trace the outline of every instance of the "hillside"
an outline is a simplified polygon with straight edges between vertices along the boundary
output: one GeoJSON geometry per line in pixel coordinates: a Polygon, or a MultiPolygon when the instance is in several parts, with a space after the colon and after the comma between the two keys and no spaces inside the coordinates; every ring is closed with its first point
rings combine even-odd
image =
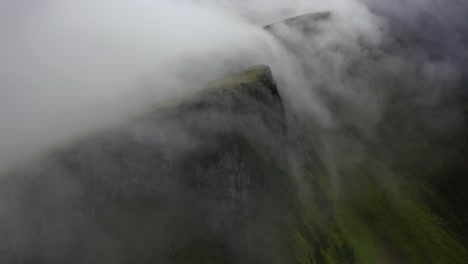
{"type": "Polygon", "coordinates": [[[293,196],[291,179],[287,177],[285,159],[280,153],[286,133],[282,103],[268,66],[256,66],[244,72],[216,83],[212,87],[167,106],[159,107],[135,120],[100,134],[92,136],[37,161],[33,169],[19,170],[2,182],[2,201],[11,201],[14,208],[5,218],[1,228],[3,248],[0,255],[3,263],[227,263],[283,263],[292,261],[288,255],[290,235],[287,231],[291,224],[291,212],[293,196]]]}
{"type": "MultiPolygon", "coordinates": [[[[101,132],[90,135],[23,164],[0,179],[0,200],[6,210],[0,212],[0,263],[110,263],[139,263],[196,264],[223,263],[248,264],[397,263],[463,263],[468,259],[467,196],[467,136],[466,112],[461,126],[434,128],[432,117],[443,118],[456,111],[466,108],[466,102],[456,96],[448,96],[428,111],[410,96],[418,92],[410,80],[419,74],[417,66],[394,74],[384,67],[389,54],[408,55],[412,42],[397,38],[390,38],[379,48],[366,47],[341,77],[346,81],[365,80],[372,84],[368,87],[357,81],[356,87],[370,90],[358,90],[357,94],[378,94],[385,98],[378,120],[374,121],[368,110],[372,105],[366,101],[352,100],[318,82],[317,94],[329,111],[334,124],[325,125],[305,111],[298,111],[286,95],[286,87],[278,86],[275,73],[266,65],[257,65],[213,83],[204,89],[153,107],[143,115],[101,132]]],[[[303,43],[280,34],[284,27],[291,27],[304,34],[321,36],[322,25],[334,19],[333,14],[325,12],[304,15],[263,27],[267,32],[284,43],[284,47],[299,59],[305,76],[315,68],[300,51],[303,43]]],[[[331,49],[336,53],[347,48],[339,45],[331,49]]],[[[419,82],[432,89],[432,82],[419,82]]],[[[310,79],[322,77],[318,73],[310,79]]]]}

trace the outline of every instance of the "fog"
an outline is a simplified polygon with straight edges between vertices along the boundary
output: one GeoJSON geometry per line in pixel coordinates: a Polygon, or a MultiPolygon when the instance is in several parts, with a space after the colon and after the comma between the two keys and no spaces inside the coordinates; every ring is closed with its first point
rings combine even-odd
{"type": "MultiPolygon", "coordinates": [[[[460,32],[463,26],[463,9],[454,4],[442,6],[439,1],[421,1],[410,4],[392,4],[380,1],[351,1],[205,1],[66,1],[5,1],[1,3],[2,16],[0,54],[1,59],[0,70],[0,122],[2,129],[0,140],[0,166],[4,168],[35,153],[59,144],[126,120],[157,103],[204,86],[210,81],[249,66],[264,63],[270,65],[281,86],[281,92],[295,107],[312,115],[321,122],[330,122],[331,116],[316,92],[316,88],[325,85],[330,92],[341,94],[356,105],[367,104],[360,114],[373,115],[363,119],[378,121],[383,102],[368,89],[355,91],[351,82],[339,81],[352,61],[367,55],[361,43],[369,47],[378,47],[394,23],[398,30],[409,27],[411,35],[416,32],[429,51],[418,48],[424,61],[430,50],[448,55],[424,63],[426,70],[444,75],[430,78],[446,80],[457,78],[458,68],[466,56],[460,32]],[[265,25],[297,15],[325,10],[332,11],[334,15],[332,22],[324,25],[319,36],[305,36],[289,28],[276,30],[278,35],[300,44],[295,52],[301,54],[300,58],[285,50],[280,43],[260,28],[265,25]],[[418,17],[430,16],[435,20],[436,30],[447,33],[448,38],[427,40],[431,35],[419,29],[418,17]]],[[[388,56],[388,71],[402,71],[405,58],[388,56]]],[[[365,84],[367,78],[354,80],[365,84]]]]}
{"type": "Polygon", "coordinates": [[[40,1],[31,6],[21,5],[17,2],[2,2],[2,9],[5,14],[9,9],[17,15],[7,15],[1,29],[2,42],[0,46],[1,68],[0,84],[1,90],[0,122],[2,127],[0,142],[0,163],[2,167],[45,148],[125,120],[154,104],[188,91],[202,87],[209,81],[221,77],[234,67],[249,66],[261,60],[263,47],[268,46],[266,34],[258,27],[231,13],[216,7],[181,1],[40,1]]]}
{"type": "MultiPolygon", "coordinates": [[[[466,20],[468,9],[464,0],[446,2],[434,0],[403,1],[371,0],[298,0],[290,1],[268,0],[81,0],[5,0],[0,2],[0,168],[0,174],[23,167],[30,161],[87,137],[131,120],[172,99],[192,94],[218,79],[258,64],[270,65],[286,110],[289,145],[284,149],[290,166],[289,176],[299,183],[311,176],[305,165],[315,153],[322,163],[336,193],[340,192],[341,171],[366,160],[378,160],[380,183],[391,189],[393,182],[391,164],[425,157],[439,149],[432,146],[456,138],[465,124],[463,108],[460,103],[466,90],[468,56],[466,20]],[[308,32],[279,23],[264,31],[264,26],[303,14],[330,11],[330,18],[311,23],[312,30],[308,32]]],[[[30,186],[14,179],[9,182],[14,188],[5,193],[0,205],[0,220],[5,219],[4,231],[9,246],[26,258],[37,253],[65,258],[83,226],[89,225],[94,237],[104,236],[89,215],[81,216],[83,223],[76,220],[70,204],[83,206],[86,193],[76,179],[49,160],[44,166],[53,172],[48,179],[57,185],[40,182],[44,192],[38,192],[48,217],[58,212],[62,217],[51,217],[60,224],[49,223],[42,218],[42,207],[36,207],[25,192],[30,186]],[[49,238],[53,246],[38,247],[30,234],[37,227],[41,228],[36,237],[49,238]]],[[[170,123],[161,134],[181,152],[191,147],[190,131],[172,131],[170,123]]],[[[151,143],[157,132],[157,128],[142,126],[138,132],[139,144],[151,143]]],[[[423,169],[432,169],[433,164],[427,163],[423,169]]]]}

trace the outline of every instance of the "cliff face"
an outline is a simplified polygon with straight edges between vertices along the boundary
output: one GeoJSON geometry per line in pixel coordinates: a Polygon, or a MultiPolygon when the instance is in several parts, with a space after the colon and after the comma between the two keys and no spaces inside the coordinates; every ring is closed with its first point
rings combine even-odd
{"type": "MultiPolygon", "coordinates": [[[[348,65],[351,70],[341,76],[349,89],[356,89],[352,82],[356,80],[368,80],[379,85],[358,91],[369,95],[376,91],[389,99],[380,119],[370,141],[361,124],[368,106],[348,101],[326,87],[326,83],[314,83],[321,99],[336,122],[332,128],[322,126],[310,116],[291,112],[287,129],[282,101],[268,66],[258,66],[212,84],[209,88],[159,106],[145,114],[120,126],[86,138],[14,171],[0,182],[0,226],[0,263],[272,263],[464,263],[467,258],[466,243],[466,130],[437,132],[426,125],[425,116],[414,110],[423,110],[407,98],[408,80],[413,80],[417,70],[397,76],[387,74],[385,56],[406,49],[399,42],[391,41],[380,50],[370,49],[348,65]]],[[[322,25],[334,19],[329,12],[296,17],[264,28],[278,38],[298,61],[305,76],[322,68],[310,63],[302,51],[303,39],[289,38],[281,33],[287,27],[316,37],[322,25]]],[[[332,52],[342,52],[340,45],[332,52]]]]}
{"type": "Polygon", "coordinates": [[[256,66],[240,74],[221,81],[194,95],[157,109],[121,126],[83,140],[78,143],[58,151],[38,162],[33,169],[18,171],[2,182],[1,200],[10,202],[11,209],[2,219],[1,231],[3,248],[0,257],[1,263],[283,263],[290,262],[289,237],[288,233],[292,192],[290,179],[285,175],[285,165],[281,150],[284,146],[285,127],[282,103],[270,70],[267,66],[256,66]]]}

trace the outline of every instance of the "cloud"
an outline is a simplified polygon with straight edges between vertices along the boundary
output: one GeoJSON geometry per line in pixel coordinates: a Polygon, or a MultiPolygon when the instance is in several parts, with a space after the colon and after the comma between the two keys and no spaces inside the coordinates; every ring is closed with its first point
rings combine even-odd
{"type": "Polygon", "coordinates": [[[9,10],[17,15],[9,17],[9,22],[0,28],[3,41],[0,45],[0,122],[2,129],[0,140],[0,167],[55,144],[63,142],[122,121],[158,102],[202,86],[209,81],[221,76],[234,67],[249,66],[261,57],[268,37],[262,30],[239,17],[216,7],[185,1],[122,1],[67,1],[43,1],[35,7],[13,2],[2,2],[2,10],[9,10]]]}
{"type": "Polygon", "coordinates": [[[2,129],[0,137],[0,167],[4,167],[38,152],[126,120],[149,108],[156,103],[206,85],[209,81],[255,64],[269,64],[279,82],[282,95],[292,115],[304,115],[305,119],[325,127],[341,126],[341,122],[327,98],[333,96],[347,110],[346,121],[371,139],[387,110],[390,91],[412,90],[418,96],[417,103],[427,110],[435,107],[450,89],[438,89],[457,81],[461,63],[452,63],[465,55],[463,37],[456,34],[463,25],[461,11],[456,10],[457,4],[446,5],[453,7],[443,9],[440,1],[425,0],[399,5],[376,0],[356,1],[333,0],[329,1],[235,1],[189,0],[85,1],[58,0],[38,1],[2,1],[3,19],[10,22],[1,24],[0,31],[3,41],[0,45],[0,122],[2,129]],[[320,23],[318,33],[307,34],[289,27],[276,28],[274,38],[260,28],[264,25],[297,15],[325,10],[331,11],[334,17],[326,23],[320,23]],[[389,38],[396,27],[399,34],[409,27],[409,35],[421,32],[422,43],[438,43],[433,50],[451,56],[433,57],[422,45],[413,45],[410,56],[399,51],[389,53],[382,48],[396,42],[389,38]],[[432,34],[425,34],[423,20],[417,19],[429,14],[442,33],[453,28],[445,42],[424,39],[432,34]],[[399,88],[391,87],[387,79],[400,84],[399,88]],[[284,40],[294,44],[294,50],[288,49],[284,40]]]}

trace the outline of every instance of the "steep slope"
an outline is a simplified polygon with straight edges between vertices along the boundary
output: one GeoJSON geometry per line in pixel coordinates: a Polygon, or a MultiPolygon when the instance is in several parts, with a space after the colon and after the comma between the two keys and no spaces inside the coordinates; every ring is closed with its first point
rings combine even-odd
{"type": "Polygon", "coordinates": [[[34,164],[25,164],[25,169],[14,172],[1,185],[1,200],[7,203],[10,210],[2,213],[1,238],[2,249],[0,257],[2,263],[285,263],[292,262],[289,231],[291,219],[292,184],[287,176],[282,149],[284,145],[285,127],[282,103],[270,70],[267,66],[256,66],[242,73],[213,84],[210,88],[157,109],[121,126],[85,139],[78,143],[58,151],[34,164]]]}
{"type": "Polygon", "coordinates": [[[467,177],[466,156],[466,117],[462,126],[453,126],[464,104],[457,95],[446,91],[461,89],[452,83],[439,85],[421,72],[423,59],[411,57],[415,50],[423,50],[404,37],[388,35],[377,48],[359,39],[350,47],[340,41],[330,48],[312,44],[321,42],[321,38],[338,38],[333,31],[329,36],[323,29],[337,29],[333,25],[334,15],[326,12],[300,16],[265,27],[270,33],[278,38],[300,63],[305,76],[310,76],[311,87],[307,87],[324,103],[333,121],[333,126],[320,125],[313,116],[290,113],[294,117],[289,125],[291,148],[291,175],[299,184],[298,201],[299,215],[295,235],[296,256],[299,263],[464,263],[468,257],[466,246],[466,181],[467,177]],[[386,66],[399,60],[406,63],[396,75],[391,72],[395,69],[386,66]],[[433,127],[437,119],[452,120],[452,124],[442,127],[433,127]],[[373,116],[366,114],[374,111],[383,113],[372,124],[373,116]],[[427,94],[437,92],[441,98],[428,99],[427,94]],[[342,58],[339,68],[333,63],[335,58],[342,58]],[[315,57],[307,57],[303,50],[314,52],[315,57]],[[339,86],[347,90],[340,91],[339,86]]]}
{"type": "MultiPolygon", "coordinates": [[[[118,127],[86,138],[11,173],[0,185],[0,200],[5,210],[0,213],[0,262],[11,263],[321,263],[464,263],[468,257],[466,246],[466,127],[434,130],[427,121],[427,115],[446,109],[446,104],[427,112],[408,98],[408,92],[418,92],[408,81],[420,76],[417,68],[394,76],[384,66],[387,56],[411,54],[400,39],[391,39],[379,48],[366,47],[357,60],[352,60],[342,77],[350,89],[355,89],[353,81],[364,76],[374,85],[361,93],[381,93],[389,102],[383,102],[382,118],[374,124],[375,132],[371,138],[360,125],[364,123],[360,110],[369,110],[323,87],[318,94],[329,109],[336,123],[332,128],[321,125],[309,115],[285,111],[270,69],[266,66],[257,66],[213,84],[209,88],[158,106],[144,115],[118,127]]],[[[332,14],[326,12],[296,17],[264,28],[281,40],[301,64],[305,76],[316,70],[301,53],[303,43],[280,33],[289,26],[308,36],[320,36],[321,25],[334,19],[332,14]]],[[[455,111],[461,103],[451,98],[444,98],[455,111]]],[[[419,81],[418,85],[432,87],[429,81],[419,81]]],[[[332,48],[335,55],[344,47],[338,46],[332,48]]]]}

